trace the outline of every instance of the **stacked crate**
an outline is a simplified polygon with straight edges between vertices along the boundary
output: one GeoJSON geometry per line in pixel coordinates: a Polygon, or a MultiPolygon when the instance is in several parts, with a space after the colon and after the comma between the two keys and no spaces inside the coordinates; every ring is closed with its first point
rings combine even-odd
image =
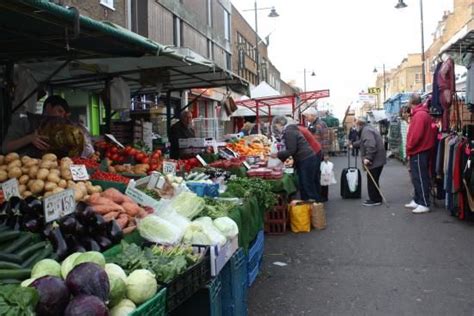
{"type": "Polygon", "coordinates": [[[272,209],[267,211],[265,215],[264,221],[265,233],[275,235],[280,235],[286,233],[286,229],[288,220],[288,207],[287,198],[286,194],[278,194],[277,203],[272,209]]]}

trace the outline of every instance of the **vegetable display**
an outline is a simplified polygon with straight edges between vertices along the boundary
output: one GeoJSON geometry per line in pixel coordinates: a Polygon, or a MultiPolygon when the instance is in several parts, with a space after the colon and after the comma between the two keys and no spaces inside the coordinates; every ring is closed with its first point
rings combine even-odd
{"type": "Polygon", "coordinates": [[[16,285],[0,285],[0,315],[29,316],[33,315],[35,308],[39,301],[39,295],[37,291],[33,288],[28,288],[20,287],[16,285]]]}
{"type": "Polygon", "coordinates": [[[98,170],[92,174],[91,179],[105,181],[116,182],[126,184],[130,181],[130,179],[121,175],[113,173],[101,171],[102,170],[98,170]]]}
{"type": "Polygon", "coordinates": [[[236,178],[229,181],[227,185],[227,190],[223,196],[232,197],[237,197],[244,198],[252,196],[256,197],[262,207],[266,210],[274,206],[277,200],[275,194],[271,192],[272,187],[269,183],[259,178],[236,178]]]}

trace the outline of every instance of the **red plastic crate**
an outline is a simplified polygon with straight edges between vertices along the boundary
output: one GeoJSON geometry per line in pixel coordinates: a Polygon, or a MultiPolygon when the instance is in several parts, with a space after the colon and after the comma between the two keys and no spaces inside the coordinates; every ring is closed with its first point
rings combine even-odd
{"type": "Polygon", "coordinates": [[[273,234],[277,235],[286,233],[287,222],[288,218],[287,210],[287,206],[278,205],[273,208],[273,210],[265,212],[265,216],[264,225],[265,229],[265,233],[269,234],[273,234]]]}

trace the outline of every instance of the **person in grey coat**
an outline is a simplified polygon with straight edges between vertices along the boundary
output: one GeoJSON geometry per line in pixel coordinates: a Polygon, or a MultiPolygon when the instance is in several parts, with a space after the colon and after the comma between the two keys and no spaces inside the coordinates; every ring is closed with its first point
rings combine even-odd
{"type": "Polygon", "coordinates": [[[370,171],[374,179],[373,181],[367,172],[367,187],[369,199],[362,204],[365,206],[374,206],[381,205],[382,201],[382,197],[377,188],[379,185],[379,179],[386,161],[386,154],[383,139],[379,132],[374,128],[368,124],[366,118],[362,117],[357,119],[357,128],[360,135],[359,140],[353,144],[355,148],[360,148],[360,153],[363,165],[370,171]]]}

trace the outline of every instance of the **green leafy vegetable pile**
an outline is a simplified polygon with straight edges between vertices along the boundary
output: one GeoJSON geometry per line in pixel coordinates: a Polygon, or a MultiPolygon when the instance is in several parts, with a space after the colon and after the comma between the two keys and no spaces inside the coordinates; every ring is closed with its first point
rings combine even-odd
{"type": "Polygon", "coordinates": [[[204,208],[201,213],[200,216],[207,216],[212,218],[213,219],[230,216],[229,215],[230,211],[236,207],[236,203],[232,201],[226,201],[218,200],[211,198],[205,198],[205,204],[204,208]]]}
{"type": "Polygon", "coordinates": [[[35,308],[39,300],[39,295],[35,288],[29,287],[21,287],[17,285],[4,285],[0,287],[0,315],[11,316],[27,316],[34,315],[35,308]]]}
{"type": "Polygon", "coordinates": [[[262,207],[266,210],[272,208],[276,203],[276,196],[271,190],[272,188],[270,184],[264,180],[255,177],[253,178],[239,178],[233,179],[228,182],[227,190],[224,195],[231,197],[233,196],[243,198],[254,196],[262,207]]]}
{"type": "Polygon", "coordinates": [[[168,247],[155,245],[151,247],[144,247],[143,249],[135,244],[129,244],[122,240],[122,252],[116,256],[108,260],[110,263],[114,263],[122,267],[128,273],[138,269],[147,269],[155,273],[157,280],[164,283],[169,282],[185,271],[199,260],[200,256],[193,253],[192,247],[186,246],[178,246],[168,247]]]}

